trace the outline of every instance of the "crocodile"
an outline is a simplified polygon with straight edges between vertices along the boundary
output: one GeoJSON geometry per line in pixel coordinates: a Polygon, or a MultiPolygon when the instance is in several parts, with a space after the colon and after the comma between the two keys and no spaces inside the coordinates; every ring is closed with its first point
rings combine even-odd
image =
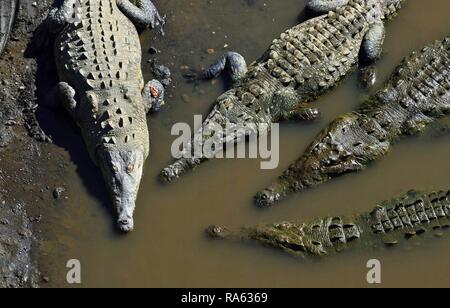
{"type": "Polygon", "coordinates": [[[305,153],[294,163],[268,188],[256,194],[255,199],[257,204],[261,206],[270,206],[295,192],[299,192],[318,185],[341,175],[365,169],[370,163],[386,155],[394,143],[401,138],[421,132],[430,124],[450,113],[450,36],[443,40],[437,41],[425,47],[421,51],[413,53],[398,66],[384,88],[380,90],[370,97],[354,111],[340,116],[321,132],[307,149],[305,153]]]}
{"type": "Polygon", "coordinates": [[[299,257],[320,257],[334,255],[345,250],[380,250],[388,247],[397,246],[405,242],[423,240],[432,236],[442,236],[444,231],[450,227],[450,191],[426,192],[412,190],[405,194],[392,200],[383,202],[376,206],[374,210],[368,213],[349,216],[340,216],[315,219],[308,222],[285,222],[249,227],[243,227],[234,230],[223,226],[211,226],[206,230],[208,235],[217,239],[247,240],[259,242],[270,247],[279,249],[299,257]]]}
{"type": "Polygon", "coordinates": [[[2,0],[0,3],[0,56],[3,52],[9,37],[10,33],[13,25],[16,18],[19,7],[19,0],[2,0]]]}
{"type": "Polygon", "coordinates": [[[149,26],[154,27],[162,24],[163,20],[150,0],[139,0],[134,4],[127,0],[64,0],[60,7],[55,7],[49,14],[46,23],[50,31],[56,33],[54,49],[56,64],[60,81],[55,90],[56,98],[54,102],[60,103],[79,127],[91,158],[100,169],[111,197],[112,204],[117,214],[117,225],[122,232],[133,231],[135,203],[143,171],[144,163],[149,153],[149,134],[146,115],[150,111],[156,111],[161,107],[164,97],[164,89],[160,82],[153,80],[145,84],[141,68],[141,46],[137,30],[149,26]]]}
{"type": "Polygon", "coordinates": [[[284,32],[281,36],[273,41],[270,47],[260,59],[248,66],[244,58],[236,52],[228,52],[216,63],[201,74],[204,79],[217,77],[224,71],[230,72],[234,86],[218,98],[213,108],[200,129],[181,151],[175,161],[161,172],[161,178],[169,182],[179,177],[187,171],[192,169],[224,150],[224,144],[236,144],[251,135],[258,136],[269,132],[271,124],[286,120],[315,120],[319,115],[319,111],[308,104],[337,85],[357,67],[358,62],[372,62],[380,57],[385,34],[384,21],[396,15],[404,0],[312,0],[308,2],[309,9],[322,14],[284,32]],[[216,147],[207,155],[192,155],[192,149],[212,142],[216,147]],[[224,138],[222,132],[226,126],[228,131],[224,138]]]}

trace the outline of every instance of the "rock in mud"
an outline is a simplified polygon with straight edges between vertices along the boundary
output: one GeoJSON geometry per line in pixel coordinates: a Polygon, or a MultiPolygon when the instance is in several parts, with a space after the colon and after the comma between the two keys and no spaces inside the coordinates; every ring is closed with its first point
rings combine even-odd
{"type": "MultiPolygon", "coordinates": [[[[47,163],[40,155],[39,145],[30,137],[42,133],[35,116],[36,106],[35,83],[36,61],[25,57],[24,52],[35,30],[46,15],[51,4],[52,0],[44,0],[36,2],[29,0],[20,0],[20,8],[9,41],[0,57],[0,201],[0,266],[0,287],[37,287],[39,280],[39,272],[37,268],[36,251],[38,244],[35,239],[35,222],[31,223],[30,214],[38,210],[37,202],[31,196],[42,184],[42,175],[46,173],[47,163]],[[29,194],[24,194],[25,186],[29,194]],[[27,132],[24,127],[30,128],[27,132]]],[[[2,6],[11,0],[1,0],[2,6]]]]}
{"type": "Polygon", "coordinates": [[[58,187],[54,189],[53,194],[54,199],[59,200],[62,198],[64,191],[65,193],[65,188],[61,187],[58,187]]]}

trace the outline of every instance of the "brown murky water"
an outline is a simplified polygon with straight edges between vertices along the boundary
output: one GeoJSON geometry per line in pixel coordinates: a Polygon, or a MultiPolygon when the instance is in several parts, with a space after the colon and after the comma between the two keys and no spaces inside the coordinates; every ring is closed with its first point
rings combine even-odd
{"type": "MultiPolygon", "coordinates": [[[[318,262],[305,263],[271,250],[252,245],[209,241],[203,234],[204,228],[213,223],[239,225],[358,212],[370,209],[375,203],[414,188],[449,188],[449,164],[450,150],[448,137],[436,139],[427,134],[409,139],[396,146],[390,156],[375,164],[365,172],[335,180],[316,189],[296,196],[269,210],[260,210],[251,203],[254,193],[264,187],[301,154],[319,130],[338,115],[354,108],[365,95],[357,89],[355,75],[338,89],[318,102],[324,118],[317,124],[283,123],[281,135],[281,163],[277,170],[261,171],[257,160],[218,160],[209,162],[173,185],[160,185],[155,177],[170,160],[171,126],[177,121],[193,123],[193,114],[206,114],[214,100],[224,89],[223,83],[204,83],[197,87],[182,80],[180,66],[200,67],[209,64],[224,51],[224,45],[243,54],[251,62],[262,54],[273,38],[302,19],[306,0],[202,0],[188,1],[160,0],[155,3],[167,16],[166,37],[154,42],[150,31],[142,34],[145,60],[152,57],[145,52],[152,45],[163,51],[158,58],[173,69],[175,81],[167,99],[168,107],[150,121],[152,151],[146,167],[137,206],[135,232],[124,237],[113,231],[111,213],[102,205],[105,195],[101,179],[96,170],[70,161],[71,155],[60,149],[55,149],[67,162],[67,175],[72,185],[68,191],[69,199],[57,206],[48,229],[53,235],[42,258],[53,285],[65,287],[66,261],[73,258],[81,260],[83,286],[126,287],[138,286],[153,287],[349,287],[366,287],[366,262],[375,257],[382,261],[383,286],[450,286],[450,234],[420,246],[380,252],[352,252],[318,262]],[[217,50],[213,56],[206,53],[208,47],[217,50]]],[[[409,0],[399,16],[389,24],[384,56],[378,65],[380,71],[378,87],[384,82],[402,58],[431,41],[445,36],[450,28],[449,0],[409,0]]]]}

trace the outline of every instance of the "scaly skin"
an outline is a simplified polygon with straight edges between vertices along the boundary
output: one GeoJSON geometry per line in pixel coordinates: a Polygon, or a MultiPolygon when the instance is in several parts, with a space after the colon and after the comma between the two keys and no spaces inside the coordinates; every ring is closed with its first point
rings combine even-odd
{"type": "Polygon", "coordinates": [[[19,0],[1,0],[0,3],[0,56],[4,49],[9,38],[9,35],[11,31],[18,11],[19,5],[19,0]]]}
{"type": "Polygon", "coordinates": [[[332,0],[314,0],[309,3],[310,8],[326,14],[309,20],[290,29],[274,40],[268,51],[248,68],[240,54],[228,53],[220,61],[205,72],[204,77],[214,77],[227,67],[231,69],[233,79],[237,81],[233,88],[218,98],[214,108],[202,125],[202,129],[184,149],[181,154],[181,158],[163,170],[161,177],[170,182],[208,159],[204,156],[196,157],[190,155],[194,144],[204,144],[214,140],[217,145],[213,154],[223,151],[223,143],[235,143],[244,140],[246,135],[262,133],[257,128],[284,120],[315,119],[318,115],[318,111],[307,107],[306,103],[314,101],[318,97],[328,92],[353,71],[357,65],[361,50],[364,62],[374,61],[381,53],[381,48],[384,38],[384,21],[395,15],[403,0],[332,0]],[[220,133],[211,135],[211,130],[220,131],[227,125],[239,128],[247,128],[246,133],[242,131],[227,135],[225,140],[220,133]]]}
{"type": "Polygon", "coordinates": [[[450,228],[450,191],[433,193],[411,191],[399,198],[384,202],[376,207],[371,213],[346,217],[328,217],[311,221],[306,223],[296,222],[287,222],[251,227],[245,227],[238,230],[231,230],[222,226],[210,226],[207,231],[210,236],[221,239],[248,240],[256,241],[268,246],[283,250],[296,256],[329,256],[346,249],[375,250],[388,246],[397,246],[418,237],[423,238],[441,234],[442,230],[450,228]]]}
{"type": "Polygon", "coordinates": [[[322,131],[302,157],[285,171],[276,182],[256,196],[256,202],[261,206],[269,206],[291,194],[318,185],[338,176],[348,173],[363,170],[369,163],[386,155],[394,142],[403,137],[415,134],[421,131],[432,122],[450,112],[450,37],[442,41],[438,41],[426,47],[422,51],[414,53],[399,66],[385,87],[363,104],[354,112],[343,115],[331,123],[329,127],[322,131]]]}
{"type": "Polygon", "coordinates": [[[134,228],[133,215],[144,163],[149,153],[149,135],[146,116],[148,109],[160,107],[164,90],[159,82],[153,81],[144,88],[144,81],[141,69],[141,48],[137,30],[131,20],[138,26],[149,25],[154,26],[159,17],[154,11],[150,1],[138,1],[137,7],[126,1],[104,0],[80,0],[78,11],[73,11],[74,0],[66,0],[61,8],[52,11],[49,17],[48,23],[52,31],[59,31],[55,44],[55,53],[60,82],[58,86],[58,98],[80,128],[92,160],[100,167],[117,213],[119,228],[126,233],[134,228]]]}

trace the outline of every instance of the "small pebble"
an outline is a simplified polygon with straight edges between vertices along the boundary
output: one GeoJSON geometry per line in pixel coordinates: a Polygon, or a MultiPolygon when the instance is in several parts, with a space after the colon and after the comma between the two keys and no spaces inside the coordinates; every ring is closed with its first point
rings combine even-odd
{"type": "Polygon", "coordinates": [[[184,93],[181,97],[183,101],[183,102],[188,103],[192,102],[191,101],[190,97],[188,96],[190,95],[185,94],[184,93]]]}
{"type": "Polygon", "coordinates": [[[152,54],[157,54],[158,52],[158,50],[154,47],[150,47],[149,49],[149,53],[152,54]]]}
{"type": "Polygon", "coordinates": [[[53,192],[53,197],[57,200],[59,200],[62,196],[62,195],[65,190],[65,189],[61,187],[57,187],[53,192]]]}

